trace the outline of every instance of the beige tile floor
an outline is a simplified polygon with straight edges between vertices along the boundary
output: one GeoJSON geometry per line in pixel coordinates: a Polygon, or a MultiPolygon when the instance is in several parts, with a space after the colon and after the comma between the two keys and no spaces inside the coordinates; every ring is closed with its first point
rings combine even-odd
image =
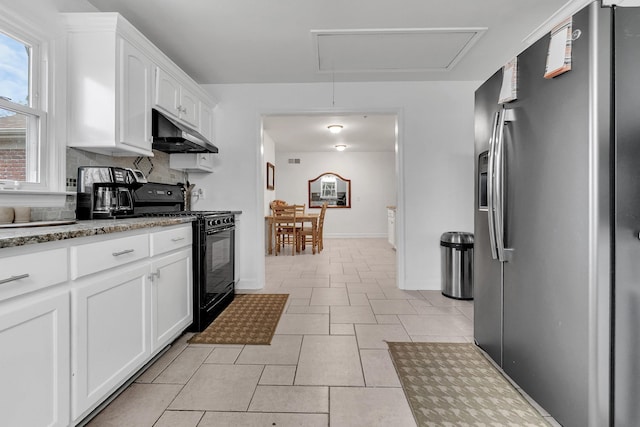
{"type": "Polygon", "coordinates": [[[89,426],[178,427],[248,426],[329,426],[333,427],[416,426],[384,341],[418,341],[473,342],[473,303],[445,298],[439,291],[401,291],[395,285],[395,253],[385,239],[326,239],[324,251],[320,254],[279,255],[266,257],[266,285],[261,293],[289,293],[288,302],[270,346],[190,345],[186,343],[191,334],[181,336],[166,353],[117,398],[90,422],[89,426]]]}

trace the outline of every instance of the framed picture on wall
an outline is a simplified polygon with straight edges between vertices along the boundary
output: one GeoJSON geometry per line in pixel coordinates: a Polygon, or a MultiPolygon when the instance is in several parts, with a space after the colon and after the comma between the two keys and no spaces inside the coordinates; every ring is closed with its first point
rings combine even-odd
{"type": "Polygon", "coordinates": [[[275,188],[275,166],[269,162],[267,162],[266,173],[266,186],[267,190],[274,190],[275,188]]]}

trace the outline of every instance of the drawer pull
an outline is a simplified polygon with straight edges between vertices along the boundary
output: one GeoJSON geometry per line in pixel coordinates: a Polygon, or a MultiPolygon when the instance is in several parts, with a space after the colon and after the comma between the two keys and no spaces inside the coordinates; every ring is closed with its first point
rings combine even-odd
{"type": "Polygon", "coordinates": [[[130,253],[134,252],[134,249],[126,249],[128,250],[124,250],[117,252],[112,253],[113,256],[115,257],[130,253]]]}
{"type": "Polygon", "coordinates": [[[8,278],[0,280],[0,284],[3,284],[22,279],[27,278],[31,275],[28,274],[22,274],[20,275],[12,276],[8,278]]]}
{"type": "Polygon", "coordinates": [[[183,237],[175,237],[177,238],[172,238],[171,240],[172,242],[176,242],[186,239],[183,237]]]}

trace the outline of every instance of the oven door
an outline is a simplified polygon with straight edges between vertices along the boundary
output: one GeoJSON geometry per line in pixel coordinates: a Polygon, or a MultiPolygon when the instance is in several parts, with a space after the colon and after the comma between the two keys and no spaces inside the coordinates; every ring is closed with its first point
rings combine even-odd
{"type": "Polygon", "coordinates": [[[233,294],[234,280],[234,253],[235,229],[232,225],[230,228],[211,230],[207,230],[204,258],[205,275],[206,279],[202,285],[202,290],[204,294],[201,299],[204,304],[203,308],[207,311],[209,311],[230,293],[233,294]]]}

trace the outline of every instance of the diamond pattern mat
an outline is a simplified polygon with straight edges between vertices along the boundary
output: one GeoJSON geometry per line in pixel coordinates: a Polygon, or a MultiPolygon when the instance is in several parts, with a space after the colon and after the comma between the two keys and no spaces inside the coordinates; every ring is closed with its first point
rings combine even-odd
{"type": "Polygon", "coordinates": [[[237,294],[231,304],[202,332],[193,336],[188,342],[194,344],[236,344],[269,345],[271,341],[289,294],[237,294]]]}
{"type": "Polygon", "coordinates": [[[481,353],[473,344],[443,343],[411,343],[389,342],[389,349],[395,367],[417,423],[421,426],[549,426],[544,419],[507,380],[481,353]]]}

